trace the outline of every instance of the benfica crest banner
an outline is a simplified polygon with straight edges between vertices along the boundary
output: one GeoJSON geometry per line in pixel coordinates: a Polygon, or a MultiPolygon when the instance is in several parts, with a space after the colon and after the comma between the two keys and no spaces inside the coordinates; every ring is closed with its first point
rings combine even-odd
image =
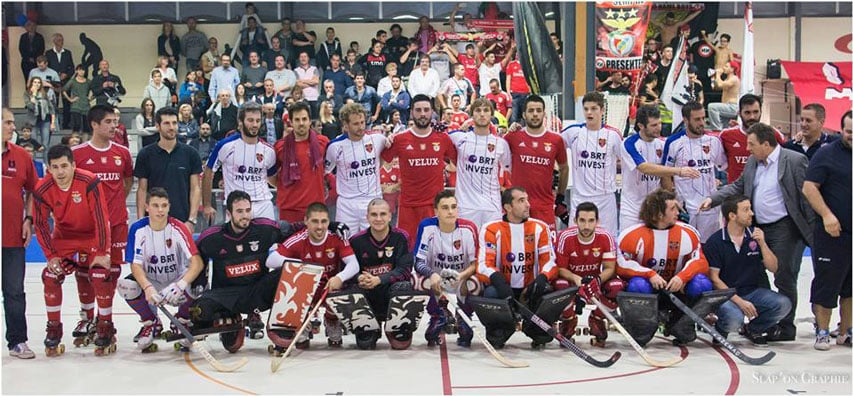
{"type": "Polygon", "coordinates": [[[853,85],[851,81],[853,77],[853,62],[801,62],[781,61],[793,86],[795,93],[804,105],[811,103],[820,103],[825,107],[826,111],[825,127],[837,131],[841,130],[841,116],[853,106],[853,85]]]}
{"type": "Polygon", "coordinates": [[[629,71],[640,70],[643,66],[643,50],[652,6],[652,2],[630,1],[598,1],[596,5],[596,18],[598,22],[596,26],[596,52],[595,69],[602,71],[629,71]]]}

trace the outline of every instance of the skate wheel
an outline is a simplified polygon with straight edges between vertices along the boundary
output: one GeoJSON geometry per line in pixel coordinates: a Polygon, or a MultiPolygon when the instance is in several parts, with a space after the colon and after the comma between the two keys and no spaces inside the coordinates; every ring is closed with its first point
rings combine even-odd
{"type": "Polygon", "coordinates": [[[574,334],[575,332],[575,336],[580,336],[582,333],[580,328],[576,328],[574,334]]]}
{"type": "Polygon", "coordinates": [[[162,332],[161,331],[160,338],[165,339],[171,338],[173,336],[173,332],[169,330],[166,330],[162,332]]]}
{"type": "Polygon", "coordinates": [[[177,351],[181,351],[182,346],[183,347],[179,342],[175,342],[173,345],[174,350],[177,351]]]}
{"type": "Polygon", "coordinates": [[[260,330],[252,334],[251,339],[263,339],[265,335],[265,334],[263,330],[260,330]]]}
{"type": "Polygon", "coordinates": [[[583,328],[582,332],[585,336],[590,334],[588,328],[583,328]]]}
{"type": "Polygon", "coordinates": [[[267,350],[269,354],[271,354],[275,353],[275,349],[274,345],[268,345],[268,346],[267,350]]]}
{"type": "Polygon", "coordinates": [[[156,344],[152,344],[147,347],[143,349],[142,348],[142,353],[153,353],[158,351],[158,344],[154,343],[156,344]]]}

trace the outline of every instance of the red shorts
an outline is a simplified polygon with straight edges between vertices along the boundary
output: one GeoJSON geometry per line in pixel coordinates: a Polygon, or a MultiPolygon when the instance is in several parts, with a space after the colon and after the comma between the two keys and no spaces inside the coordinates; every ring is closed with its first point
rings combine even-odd
{"type": "Polygon", "coordinates": [[[54,239],[52,244],[55,246],[57,255],[61,259],[68,258],[76,261],[79,267],[89,268],[91,259],[94,257],[96,250],[96,241],[93,239],[88,240],[54,239]]]}
{"type": "Polygon", "coordinates": [[[125,263],[125,252],[128,236],[128,227],[127,223],[113,225],[111,228],[111,241],[110,254],[111,264],[115,264],[120,265],[125,263]]]}
{"type": "Polygon", "coordinates": [[[279,219],[287,221],[291,223],[296,222],[300,222],[304,221],[305,215],[305,210],[293,210],[279,209],[279,219]]]}
{"type": "Polygon", "coordinates": [[[423,206],[400,206],[398,216],[398,227],[406,231],[409,235],[409,248],[412,249],[414,245],[418,230],[419,223],[424,219],[434,216],[434,207],[431,205],[425,205],[423,206]]]}
{"type": "Polygon", "coordinates": [[[549,227],[552,241],[554,241],[556,236],[556,217],[554,213],[554,209],[552,205],[551,207],[547,208],[543,207],[539,208],[530,207],[530,217],[540,220],[547,224],[549,227]]]}

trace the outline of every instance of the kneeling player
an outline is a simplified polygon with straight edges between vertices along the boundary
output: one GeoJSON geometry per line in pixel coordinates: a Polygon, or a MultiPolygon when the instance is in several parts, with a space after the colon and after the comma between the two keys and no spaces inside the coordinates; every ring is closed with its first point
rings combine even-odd
{"type": "MultiPolygon", "coordinates": [[[[614,277],[616,268],[616,248],[614,240],[607,231],[599,227],[599,214],[597,206],[590,202],[584,202],[577,205],[574,219],[575,225],[561,232],[557,238],[556,253],[556,261],[558,268],[558,278],[553,285],[558,290],[578,285],[582,300],[575,299],[562,314],[559,330],[567,338],[573,338],[578,321],[577,314],[581,311],[584,304],[593,304],[590,297],[594,297],[608,308],[612,310],[616,309],[616,295],[625,287],[625,282],[614,277]]],[[[596,308],[588,318],[589,333],[593,336],[592,345],[604,348],[607,337],[607,327],[604,321],[605,317],[600,308],[596,308]]]]}
{"type": "MultiPolygon", "coordinates": [[[[643,223],[635,225],[623,231],[618,238],[619,254],[617,261],[617,275],[629,280],[625,292],[651,294],[656,290],[664,289],[678,294],[683,298],[686,293],[688,305],[695,303],[702,293],[712,290],[712,284],[708,277],[709,265],[701,249],[698,232],[690,225],[677,221],[679,209],[674,193],[659,189],[648,195],[641,206],[640,217],[643,223]]],[[[620,299],[620,307],[625,327],[642,346],[651,339],[657,329],[657,312],[641,311],[641,307],[657,306],[657,295],[654,299],[642,304],[624,306],[620,299]],[[655,318],[652,324],[649,318],[655,318]]],[[[676,313],[667,302],[664,306],[665,334],[674,334],[676,344],[683,344],[695,340],[695,324],[688,318],[676,313]]]]}
{"type": "MultiPolygon", "coordinates": [[[[293,235],[271,252],[266,261],[266,266],[272,269],[280,269],[286,260],[304,261],[323,265],[325,269],[317,290],[312,300],[316,305],[323,292],[323,288],[327,288],[331,291],[340,289],[343,284],[358,274],[359,270],[359,265],[347,240],[329,231],[330,220],[328,208],[323,203],[315,202],[306,207],[305,222],[307,228],[293,235]]],[[[324,321],[328,345],[334,347],[340,347],[342,343],[342,327],[337,317],[327,305],[324,321]]],[[[303,349],[308,347],[310,328],[306,328],[306,332],[297,337],[297,347],[303,349]]],[[[285,339],[293,334],[281,334],[285,339]]]]}
{"type": "Polygon", "coordinates": [[[156,187],[149,190],[145,203],[148,216],[137,221],[130,228],[125,256],[126,261],[131,263],[131,275],[118,281],[118,292],[140,317],[142,327],[137,336],[137,346],[144,352],[152,352],[158,350],[153,340],[158,337],[163,328],[153,305],[167,304],[179,307],[176,317],[185,324],[189,324],[189,308],[196,295],[190,292],[195,288],[187,289],[191,285],[204,287],[204,283],[194,284],[204,267],[188,228],[180,221],[168,215],[170,206],[168,194],[164,188],[156,187]]]}
{"type": "MultiPolygon", "coordinates": [[[[425,219],[420,223],[416,241],[415,268],[417,275],[430,280],[430,287],[434,293],[430,298],[427,308],[430,318],[425,336],[429,346],[439,344],[441,329],[455,318],[447,310],[447,299],[443,293],[443,285],[448,285],[451,290],[456,291],[460,285],[466,285],[476,269],[477,241],[477,229],[475,224],[468,220],[459,218],[456,198],[453,192],[445,190],[435,196],[434,205],[436,216],[425,219]]],[[[458,326],[458,345],[466,347],[470,346],[473,333],[469,326],[457,315],[455,322],[458,326]]],[[[465,296],[459,295],[460,306],[469,317],[474,311],[469,305],[461,302],[465,296]]],[[[460,294],[469,292],[466,286],[464,291],[459,289],[460,294]]]]}

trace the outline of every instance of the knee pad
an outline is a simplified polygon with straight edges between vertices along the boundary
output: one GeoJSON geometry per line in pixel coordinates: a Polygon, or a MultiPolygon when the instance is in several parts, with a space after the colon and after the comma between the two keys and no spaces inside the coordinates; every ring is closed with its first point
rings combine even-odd
{"type": "Polygon", "coordinates": [[[558,279],[551,283],[554,290],[562,290],[566,289],[570,287],[570,283],[568,280],[562,279],[558,279]]]}
{"type": "Polygon", "coordinates": [[[390,285],[390,291],[392,295],[398,292],[409,291],[413,289],[412,283],[408,281],[404,281],[400,282],[397,282],[390,285]]]}
{"type": "Polygon", "coordinates": [[[117,282],[118,278],[119,280],[121,275],[122,270],[120,265],[116,264],[117,265],[111,265],[110,270],[109,268],[110,273],[110,277],[113,282],[117,282]]]}
{"type": "Polygon", "coordinates": [[[502,348],[505,344],[507,340],[511,337],[515,330],[514,328],[510,329],[508,328],[496,327],[486,328],[486,340],[496,348],[502,348]]]}
{"type": "Polygon", "coordinates": [[[588,320],[588,325],[590,334],[600,339],[606,339],[608,334],[606,325],[603,314],[596,310],[589,315],[588,320]]]}
{"type": "Polygon", "coordinates": [[[117,283],[117,291],[120,296],[126,300],[132,300],[136,299],[142,295],[142,290],[139,285],[136,281],[129,279],[125,278],[123,279],[119,279],[117,283]]]}
{"type": "Polygon", "coordinates": [[[553,337],[544,331],[535,324],[530,321],[526,320],[522,324],[522,329],[523,333],[529,337],[533,341],[538,344],[545,344],[551,342],[553,339],[553,337]]]}
{"type": "Polygon", "coordinates": [[[651,283],[647,279],[643,277],[632,277],[628,282],[625,290],[629,292],[647,294],[653,294],[653,289],[651,283]]]}
{"type": "Polygon", "coordinates": [[[706,275],[702,274],[697,274],[689,281],[685,287],[685,293],[688,297],[693,298],[698,298],[702,293],[713,290],[713,285],[706,275]]]}
{"type": "Polygon", "coordinates": [[[111,278],[111,274],[109,269],[98,266],[96,266],[89,269],[90,282],[94,282],[98,281],[103,282],[110,282],[111,278]]]}
{"type": "Polygon", "coordinates": [[[605,282],[602,286],[602,290],[604,297],[609,298],[607,299],[615,300],[617,296],[621,291],[626,290],[628,284],[623,280],[619,278],[614,278],[605,282]]]}
{"type": "Polygon", "coordinates": [[[46,266],[42,272],[42,278],[43,284],[49,284],[60,285],[64,282],[65,276],[64,274],[55,274],[49,270],[46,266]]]}
{"type": "Polygon", "coordinates": [[[460,289],[460,293],[464,295],[473,295],[477,296],[481,295],[483,291],[483,287],[482,283],[479,278],[475,274],[466,280],[464,284],[461,285],[460,289]]]}
{"type": "Polygon", "coordinates": [[[87,283],[90,281],[89,274],[90,268],[86,267],[78,267],[75,273],[75,277],[78,282],[82,281],[87,283]]]}

